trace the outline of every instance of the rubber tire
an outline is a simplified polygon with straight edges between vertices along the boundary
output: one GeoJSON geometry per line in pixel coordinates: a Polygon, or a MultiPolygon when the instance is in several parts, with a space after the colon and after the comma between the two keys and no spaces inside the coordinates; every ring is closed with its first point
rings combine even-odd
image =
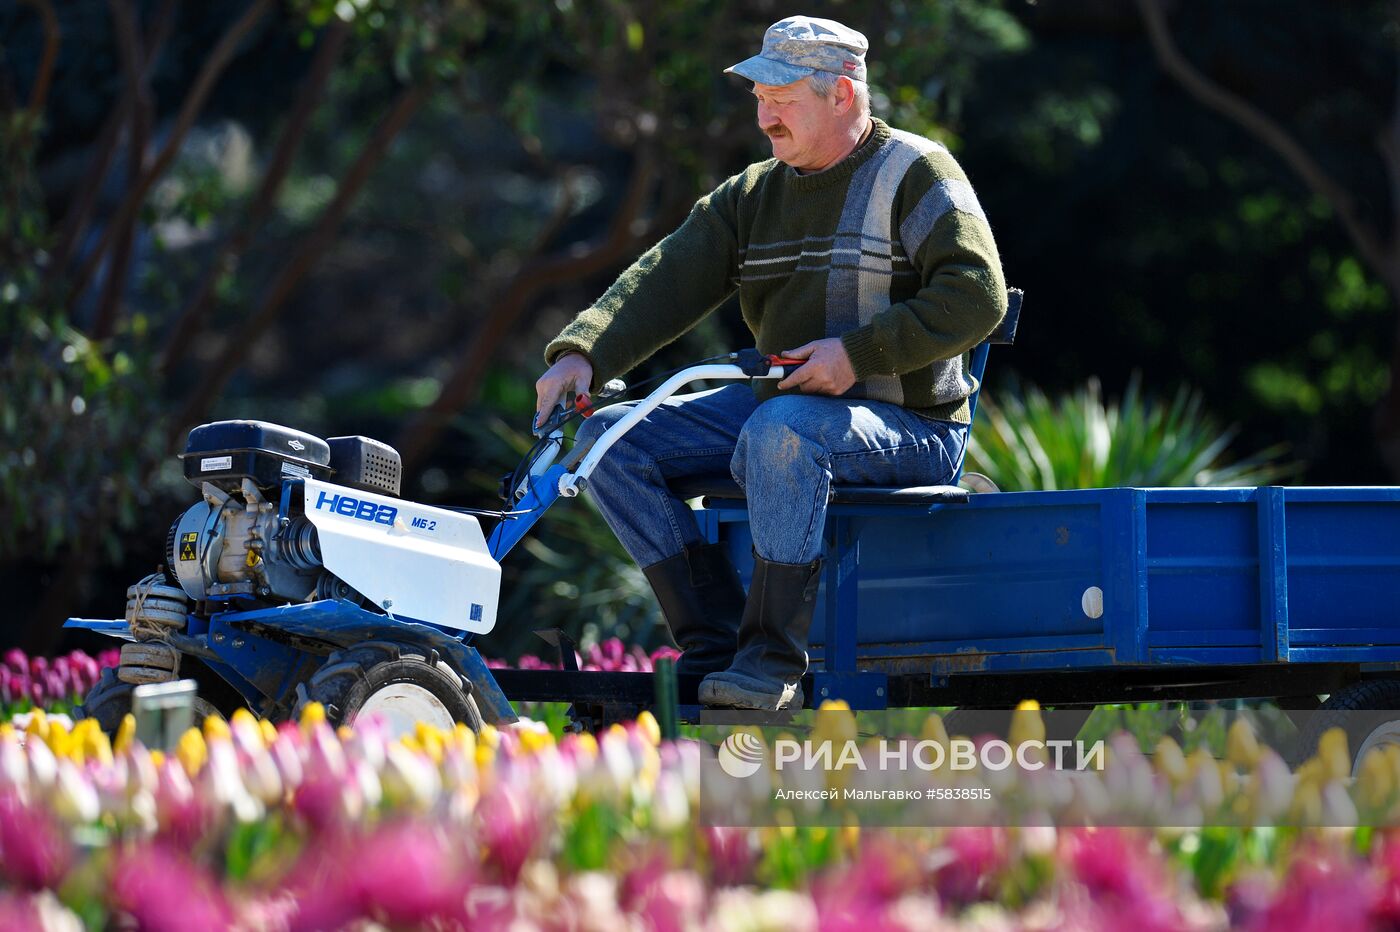
{"type": "Polygon", "coordinates": [[[1316,753],[1318,742],[1322,734],[1332,727],[1342,727],[1347,734],[1349,751],[1354,769],[1357,762],[1357,753],[1367,736],[1379,725],[1391,720],[1400,720],[1400,678],[1366,680],[1353,683],[1330,695],[1315,713],[1311,714],[1291,757],[1291,762],[1295,767],[1316,753]],[[1371,712],[1373,715],[1356,715],[1357,712],[1371,712]]]}
{"type": "Polygon", "coordinates": [[[299,719],[308,702],[320,702],[325,708],[328,722],[334,726],[353,724],[354,718],[367,699],[380,688],[397,683],[409,683],[427,690],[441,703],[456,722],[466,724],[474,733],[481,730],[483,721],[469,683],[443,661],[432,662],[429,657],[391,642],[373,641],[332,653],[324,664],[298,691],[298,698],[293,715],[299,719]]]}
{"type": "MultiPolygon", "coordinates": [[[[115,668],[104,668],[98,682],[79,706],[74,709],[74,719],[94,718],[105,733],[114,736],[126,714],[131,713],[133,685],[117,680],[115,668]]],[[[205,719],[210,716],[225,718],[224,713],[212,703],[197,695],[192,704],[193,720],[196,727],[201,727],[205,719]]]]}

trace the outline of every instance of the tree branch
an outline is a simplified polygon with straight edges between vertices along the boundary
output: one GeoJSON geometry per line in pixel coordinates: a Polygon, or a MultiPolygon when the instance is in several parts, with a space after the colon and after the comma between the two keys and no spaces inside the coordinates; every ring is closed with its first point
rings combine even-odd
{"type": "Polygon", "coordinates": [[[229,379],[241,366],[254,341],[271,327],[289,299],[332,241],[339,226],[359,192],[394,140],[425,101],[431,88],[428,84],[420,83],[403,89],[341,182],[332,200],[323,211],[314,229],[303,238],[299,246],[278,272],[251,317],[237,328],[237,333],[220,356],[206,371],[203,380],[189,396],[185,407],[170,423],[170,439],[172,444],[186,427],[201,420],[221,394],[229,379]]]}
{"type": "MultiPolygon", "coordinates": [[[[145,152],[154,110],[153,102],[144,68],[144,58],[130,0],[109,0],[126,84],[125,95],[131,100],[128,142],[127,185],[137,183],[144,169],[145,152]]],[[[108,274],[99,299],[91,330],[92,339],[102,341],[113,333],[129,273],[130,259],[137,218],[134,214],[120,231],[111,255],[108,274]]]]}
{"type": "Polygon", "coordinates": [[[1163,69],[1201,103],[1245,129],[1281,157],[1312,191],[1326,200],[1336,212],[1344,228],[1362,255],[1375,271],[1389,281],[1387,250],[1376,233],[1357,213],[1352,195],[1329,175],[1285,129],[1253,105],[1210,80],[1185,59],[1173,41],[1159,0],[1136,0],[1155,54],[1163,69]]]}
{"type": "Polygon", "coordinates": [[[45,109],[61,39],[59,25],[50,0],[24,0],[25,3],[34,7],[42,19],[44,39],[44,47],[27,108],[32,117],[38,118],[45,109]]]}
{"type": "Polygon", "coordinates": [[[434,402],[418,414],[401,433],[395,444],[406,472],[417,468],[435,445],[451,418],[475,397],[490,364],[536,295],[552,287],[597,274],[611,267],[637,248],[648,232],[635,230],[656,174],[656,158],[649,144],[644,143],[634,168],[627,191],[602,241],[580,253],[568,248],[550,256],[525,263],[509,281],[487,317],[481,323],[434,402]]]}
{"type": "Polygon", "coordinates": [[[223,239],[175,324],[161,356],[160,371],[166,377],[184,356],[190,342],[202,330],[213,304],[213,297],[217,286],[251,244],[254,235],[264,222],[287,175],[351,30],[346,22],[336,16],[324,35],[264,174],[259,188],[237,228],[223,239]]]}
{"type": "Polygon", "coordinates": [[[201,111],[216,82],[232,59],[242,41],[272,6],[272,0],[252,0],[247,9],[225,32],[205,62],[184,100],[174,125],[163,147],[141,179],[129,192],[115,215],[106,227],[98,245],[84,262],[74,279],[69,297],[70,308],[86,289],[99,265],[116,238],[120,229],[138,214],[148,192],[174,160],[186,135],[201,111]]]}
{"type": "MultiPolygon", "coordinates": [[[[91,165],[71,200],[60,229],[59,238],[46,274],[46,288],[66,270],[75,247],[86,229],[117,148],[118,137],[133,105],[129,87],[119,98],[103,126],[96,143],[91,165]]],[[[146,37],[146,59],[143,65],[143,75],[149,87],[149,81],[172,26],[175,0],[165,0],[146,37]]]]}

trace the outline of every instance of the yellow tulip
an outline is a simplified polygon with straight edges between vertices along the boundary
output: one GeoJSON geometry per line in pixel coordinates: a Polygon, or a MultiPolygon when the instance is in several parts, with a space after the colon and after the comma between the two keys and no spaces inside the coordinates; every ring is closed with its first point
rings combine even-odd
{"type": "Polygon", "coordinates": [[[1154,756],[1154,764],[1158,772],[1169,779],[1174,784],[1183,781],[1189,774],[1186,760],[1180,747],[1170,736],[1163,736],[1156,746],[1154,756]]]}
{"type": "Polygon", "coordinates": [[[305,706],[300,717],[300,724],[304,732],[309,734],[315,726],[326,721],[326,711],[323,703],[312,701],[305,706]]]}
{"type": "Polygon", "coordinates": [[[653,746],[659,746],[662,737],[659,724],[653,714],[648,710],[643,710],[636,718],[637,725],[653,746]]]}
{"type": "Polygon", "coordinates": [[[1014,746],[1030,741],[1045,741],[1046,731],[1039,703],[1034,700],[1022,700],[1012,714],[1009,733],[1010,743],[1014,746]]]}
{"type": "Polygon", "coordinates": [[[1305,826],[1316,825],[1321,821],[1323,808],[1321,787],[1313,781],[1302,781],[1297,785],[1289,810],[1290,817],[1296,824],[1305,826]]]}
{"type": "Polygon", "coordinates": [[[1324,766],[1327,779],[1345,779],[1351,776],[1351,761],[1346,733],[1341,727],[1333,727],[1324,732],[1319,740],[1318,755],[1324,766]]]}
{"type": "Polygon", "coordinates": [[[72,754],[72,744],[69,731],[59,720],[49,720],[45,741],[56,757],[66,757],[72,754]]]}
{"type": "Polygon", "coordinates": [[[113,741],[113,749],[115,753],[120,754],[128,750],[135,739],[136,725],[134,715],[128,713],[122,718],[113,741]]]}
{"type": "Polygon", "coordinates": [[[844,700],[826,700],[819,706],[812,733],[812,742],[814,746],[819,745],[825,740],[829,740],[838,746],[836,750],[846,742],[856,740],[858,736],[856,717],[844,700]]]}
{"type": "Polygon", "coordinates": [[[207,746],[199,729],[191,727],[181,736],[176,745],[175,756],[184,768],[187,774],[192,778],[196,776],[202,768],[208,757],[207,746]]]}
{"type": "Polygon", "coordinates": [[[50,724],[44,710],[35,708],[32,713],[29,721],[25,729],[27,736],[47,742],[50,724]]]}
{"type": "Polygon", "coordinates": [[[920,739],[936,742],[946,747],[949,739],[942,717],[936,713],[931,713],[925,721],[920,732],[920,739]]]}
{"type": "Polygon", "coordinates": [[[232,736],[229,723],[219,715],[210,715],[205,718],[203,725],[203,734],[206,741],[219,740],[231,740],[232,736]]]}
{"type": "Polygon", "coordinates": [[[599,749],[597,741],[591,732],[581,732],[576,737],[576,745],[582,755],[592,760],[597,758],[599,753],[599,749]]]}
{"type": "Polygon", "coordinates": [[[1227,734],[1226,749],[1226,758],[1242,769],[1252,769],[1258,761],[1260,752],[1259,745],[1252,727],[1245,718],[1239,717],[1230,727],[1227,734]]]}
{"type": "Polygon", "coordinates": [[[276,741],[277,735],[277,729],[269,719],[258,719],[259,728],[265,745],[269,747],[276,741]]]}
{"type": "Polygon", "coordinates": [[[1365,755],[1361,762],[1356,784],[1357,798],[1364,808],[1374,812],[1387,805],[1395,791],[1395,778],[1385,754],[1378,748],[1372,748],[1365,755]]]}

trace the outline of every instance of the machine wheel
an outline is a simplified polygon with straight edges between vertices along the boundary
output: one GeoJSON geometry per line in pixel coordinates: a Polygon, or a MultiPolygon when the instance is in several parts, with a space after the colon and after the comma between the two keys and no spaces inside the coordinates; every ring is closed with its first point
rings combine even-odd
{"type": "Polygon", "coordinates": [[[328,721],[334,725],[350,724],[361,715],[379,714],[393,737],[412,732],[419,720],[447,730],[459,721],[478,732],[484,724],[468,683],[433,652],[426,655],[401,649],[397,644],[379,641],[366,643],[331,654],[326,663],[307,682],[299,686],[295,714],[298,718],[308,702],[321,702],[325,707],[328,721]]]}
{"type": "Polygon", "coordinates": [[[1293,757],[1295,766],[1316,753],[1320,736],[1332,727],[1341,727],[1347,735],[1354,776],[1364,754],[1372,748],[1400,743],[1400,679],[1377,679],[1354,683],[1329,696],[1316,712],[1311,714],[1301,733],[1298,746],[1293,757]]]}
{"type": "Polygon", "coordinates": [[[999,492],[1000,490],[996,483],[989,477],[981,473],[973,472],[967,472],[960,477],[959,484],[970,492],[982,494],[999,492]]]}
{"type": "MultiPolygon", "coordinates": [[[[88,694],[81,705],[74,709],[74,719],[94,718],[104,732],[110,735],[115,734],[125,715],[131,711],[133,685],[117,680],[115,668],[102,669],[99,681],[88,694]]],[[[204,698],[196,696],[192,704],[194,724],[199,727],[208,716],[225,717],[220,709],[204,698]]]]}

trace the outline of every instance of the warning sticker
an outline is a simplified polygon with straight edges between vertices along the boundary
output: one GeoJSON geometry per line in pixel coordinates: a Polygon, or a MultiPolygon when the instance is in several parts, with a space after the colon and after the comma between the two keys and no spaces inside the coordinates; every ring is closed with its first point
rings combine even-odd
{"type": "Polygon", "coordinates": [[[198,538],[198,532],[187,532],[181,536],[179,544],[179,557],[180,561],[194,561],[196,558],[196,546],[198,538]]]}

